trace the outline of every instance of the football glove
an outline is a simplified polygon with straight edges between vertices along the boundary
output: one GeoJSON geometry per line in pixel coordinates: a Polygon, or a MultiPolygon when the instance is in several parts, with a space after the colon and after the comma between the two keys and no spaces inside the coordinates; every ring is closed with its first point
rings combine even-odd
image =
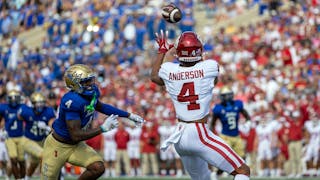
{"type": "Polygon", "coordinates": [[[138,115],[131,113],[130,114],[128,118],[129,119],[135,123],[135,126],[139,127],[142,126],[142,125],[145,121],[143,118],[138,115]]]}
{"type": "Polygon", "coordinates": [[[41,129],[46,130],[47,126],[47,124],[46,123],[42,121],[38,121],[38,123],[37,124],[39,129],[41,129]]]}
{"type": "Polygon", "coordinates": [[[159,47],[158,49],[158,53],[164,53],[164,54],[170,49],[173,47],[173,44],[169,44],[167,40],[168,35],[168,31],[164,32],[166,33],[164,34],[163,30],[160,30],[160,35],[157,33],[155,33],[156,39],[156,41],[159,47]]]}
{"type": "Polygon", "coordinates": [[[101,132],[107,132],[117,127],[118,127],[119,121],[118,123],[117,117],[118,119],[118,115],[113,115],[113,114],[111,115],[105,119],[105,120],[101,126],[100,125],[100,129],[103,131],[101,132]]]}

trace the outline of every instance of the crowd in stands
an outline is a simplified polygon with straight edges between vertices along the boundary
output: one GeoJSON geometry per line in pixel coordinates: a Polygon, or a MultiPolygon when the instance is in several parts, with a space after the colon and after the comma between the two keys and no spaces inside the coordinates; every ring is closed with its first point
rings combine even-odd
{"type": "MultiPolygon", "coordinates": [[[[11,1],[1,1],[0,27],[0,33],[3,37],[10,38],[11,42],[3,46],[0,53],[0,101],[5,101],[6,90],[19,89],[27,98],[33,91],[40,91],[45,92],[55,107],[59,104],[59,99],[66,90],[62,80],[64,71],[70,64],[81,63],[92,65],[98,73],[98,81],[102,95],[102,101],[115,105],[120,108],[144,114],[145,119],[152,122],[155,128],[164,123],[169,121],[174,125],[175,117],[172,104],[167,94],[149,80],[149,75],[155,55],[154,33],[162,29],[168,29],[172,42],[181,31],[195,30],[197,21],[194,17],[194,8],[195,4],[192,0],[174,1],[183,11],[183,19],[178,24],[169,24],[164,21],[159,12],[162,1],[121,1],[81,0],[58,1],[54,6],[49,2],[44,6],[39,6],[41,0],[29,1],[24,4],[10,4],[11,1]],[[47,31],[47,37],[43,39],[42,46],[35,49],[28,48],[28,44],[21,43],[8,24],[12,24],[14,29],[18,27],[27,29],[41,24],[47,31]],[[77,3],[76,9],[69,3],[77,3]],[[53,11],[52,6],[57,7],[53,11]]],[[[311,117],[320,120],[320,4],[316,1],[306,1],[302,4],[297,1],[266,20],[244,27],[236,28],[232,26],[223,28],[216,34],[210,34],[202,37],[207,58],[213,58],[219,62],[221,69],[220,81],[215,89],[217,92],[222,85],[229,85],[235,94],[235,99],[241,99],[249,111],[253,122],[261,117],[266,119],[265,114],[271,113],[272,117],[267,119],[280,120],[286,119],[289,125],[295,111],[300,113],[296,116],[301,119],[300,131],[311,117]]],[[[238,1],[230,0],[228,1],[204,1],[209,9],[208,16],[212,16],[223,7],[228,14],[223,18],[231,18],[260,2],[256,0],[248,1],[253,4],[242,4],[238,1]]],[[[302,175],[302,171],[292,172],[284,170],[280,175],[302,175]]],[[[257,150],[249,142],[247,147],[249,152],[257,150]]],[[[280,151],[285,153],[285,159],[288,163],[290,159],[288,152],[280,151]]],[[[212,103],[212,107],[219,102],[218,95],[212,103]]],[[[305,138],[301,136],[300,143],[307,142],[305,138]]],[[[302,150],[299,155],[302,160],[303,154],[302,150]]],[[[97,149],[102,151],[102,147],[98,145],[97,149]]],[[[258,175],[254,168],[253,175],[258,175]]],[[[101,119],[98,114],[97,119],[101,119]]]]}

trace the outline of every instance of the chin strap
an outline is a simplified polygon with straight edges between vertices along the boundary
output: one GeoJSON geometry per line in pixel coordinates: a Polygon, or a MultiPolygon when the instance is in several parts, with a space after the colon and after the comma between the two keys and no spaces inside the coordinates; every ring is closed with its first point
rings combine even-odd
{"type": "Polygon", "coordinates": [[[94,105],[96,101],[96,93],[94,93],[92,100],[91,100],[89,105],[86,106],[86,110],[91,112],[95,111],[94,105]]]}

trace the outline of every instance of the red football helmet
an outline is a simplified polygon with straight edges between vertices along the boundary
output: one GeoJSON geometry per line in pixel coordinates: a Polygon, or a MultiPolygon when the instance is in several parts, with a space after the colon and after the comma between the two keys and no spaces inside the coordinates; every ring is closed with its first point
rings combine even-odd
{"type": "Polygon", "coordinates": [[[189,31],[185,31],[187,32],[183,32],[177,39],[174,45],[174,46],[176,49],[178,60],[184,62],[194,62],[198,61],[202,59],[202,56],[203,46],[201,41],[196,33],[189,31]]]}

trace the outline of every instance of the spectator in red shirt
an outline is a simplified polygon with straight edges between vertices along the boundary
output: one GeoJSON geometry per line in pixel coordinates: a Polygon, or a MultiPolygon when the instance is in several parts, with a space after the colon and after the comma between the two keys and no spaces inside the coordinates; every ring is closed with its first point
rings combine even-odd
{"type": "Polygon", "coordinates": [[[246,145],[245,149],[247,153],[249,160],[248,164],[250,165],[251,173],[253,176],[257,175],[257,169],[258,165],[257,158],[257,148],[254,144],[256,137],[256,129],[255,131],[256,123],[257,123],[254,118],[254,120],[251,124],[251,126],[249,132],[244,137],[246,141],[246,145]]]}
{"type": "Polygon", "coordinates": [[[124,166],[124,171],[125,175],[129,175],[130,169],[131,169],[130,164],[130,160],[128,155],[127,146],[128,141],[129,143],[130,137],[129,133],[125,130],[124,123],[121,121],[119,121],[119,125],[114,137],[116,142],[117,147],[116,160],[116,173],[117,175],[121,175],[121,162],[123,162],[124,166]]]}
{"type": "Polygon", "coordinates": [[[299,110],[296,110],[292,112],[292,119],[289,119],[289,131],[288,136],[289,144],[288,142],[289,156],[289,164],[290,166],[289,171],[290,169],[289,177],[297,177],[301,176],[302,168],[301,158],[302,156],[302,148],[303,130],[303,126],[304,128],[302,117],[301,119],[301,114],[299,110]]]}
{"type": "Polygon", "coordinates": [[[157,175],[159,170],[159,167],[157,157],[158,148],[157,146],[159,143],[159,137],[158,130],[155,130],[154,126],[151,122],[147,122],[145,126],[142,131],[140,141],[141,139],[141,145],[142,163],[142,175],[149,175],[149,174],[153,175],[157,175]],[[150,174],[149,171],[150,166],[152,168],[152,172],[150,174]]]}
{"type": "Polygon", "coordinates": [[[293,65],[292,57],[290,51],[289,47],[285,47],[281,52],[283,63],[285,66],[289,65],[293,65]]]}
{"type": "Polygon", "coordinates": [[[280,119],[281,127],[277,133],[278,139],[278,146],[280,150],[280,153],[277,159],[277,168],[278,166],[277,172],[277,176],[283,176],[285,172],[284,171],[285,162],[288,162],[289,156],[288,147],[289,139],[289,124],[284,117],[280,117],[280,119]]]}

